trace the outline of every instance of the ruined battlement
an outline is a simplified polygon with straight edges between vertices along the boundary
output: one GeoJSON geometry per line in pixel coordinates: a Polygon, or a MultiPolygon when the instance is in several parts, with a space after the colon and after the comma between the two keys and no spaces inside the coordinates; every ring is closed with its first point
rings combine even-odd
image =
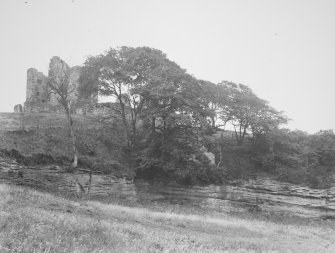
{"type": "MultiPolygon", "coordinates": [[[[50,89],[47,84],[47,79],[49,78],[45,75],[34,68],[29,68],[27,71],[26,96],[26,100],[24,104],[24,112],[57,112],[62,110],[62,107],[58,103],[56,95],[50,89]]],[[[69,71],[70,87],[70,92],[69,97],[74,108],[73,109],[74,113],[86,113],[87,107],[83,108],[76,106],[79,97],[78,92],[80,73],[80,67],[76,66],[75,67],[71,67],[67,64],[58,56],[53,56],[50,61],[48,77],[51,74],[49,72],[55,73],[59,72],[61,68],[59,67],[65,64],[65,68],[69,71]]]]}
{"type": "Polygon", "coordinates": [[[31,68],[27,70],[27,74],[26,95],[26,102],[31,102],[35,101],[46,102],[48,98],[47,87],[47,79],[45,75],[41,72],[38,72],[35,68],[31,68]]]}

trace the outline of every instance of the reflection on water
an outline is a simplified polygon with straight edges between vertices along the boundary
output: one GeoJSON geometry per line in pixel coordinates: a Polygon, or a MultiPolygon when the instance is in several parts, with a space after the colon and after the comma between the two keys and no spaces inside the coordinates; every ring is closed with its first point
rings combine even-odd
{"type": "Polygon", "coordinates": [[[321,190],[284,183],[262,178],[233,185],[212,185],[204,187],[199,186],[185,187],[173,185],[153,184],[140,180],[133,182],[120,178],[116,178],[111,175],[105,175],[93,174],[90,182],[90,176],[87,172],[65,173],[61,167],[55,166],[31,167],[25,167],[18,164],[13,160],[0,157],[0,181],[22,185],[30,186],[34,188],[76,196],[84,194],[91,199],[105,202],[109,202],[116,199],[125,199],[132,202],[153,201],[167,201],[171,203],[186,205],[199,206],[206,208],[210,208],[218,211],[237,212],[241,212],[253,210],[268,212],[282,212],[307,217],[335,217],[335,187],[327,190],[321,190]],[[81,185],[81,191],[78,190],[78,185],[81,185]]]}

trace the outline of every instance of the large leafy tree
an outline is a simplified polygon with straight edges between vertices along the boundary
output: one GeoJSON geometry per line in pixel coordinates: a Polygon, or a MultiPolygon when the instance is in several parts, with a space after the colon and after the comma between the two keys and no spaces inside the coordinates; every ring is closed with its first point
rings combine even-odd
{"type": "Polygon", "coordinates": [[[142,119],[150,126],[150,131],[147,131],[146,146],[142,151],[140,157],[140,168],[152,175],[160,173],[176,178],[182,179],[188,178],[191,174],[197,177],[195,171],[200,173],[206,167],[203,163],[202,140],[201,136],[204,128],[207,124],[208,108],[206,103],[201,96],[203,90],[198,80],[190,75],[183,69],[175,63],[165,58],[161,61],[157,67],[148,72],[147,80],[147,84],[138,88],[138,92],[142,94],[142,96],[146,102],[142,112],[142,119]]]}
{"type": "Polygon", "coordinates": [[[147,92],[146,99],[150,102],[146,108],[146,113],[147,117],[152,119],[151,123],[153,127],[147,139],[147,146],[142,152],[140,159],[140,168],[152,175],[159,173],[181,180],[191,180],[204,179],[206,174],[205,172],[209,165],[202,151],[204,130],[207,125],[208,108],[206,103],[201,96],[202,88],[198,81],[173,62],[168,61],[151,76],[147,92]]]}
{"type": "Polygon", "coordinates": [[[162,169],[166,172],[172,170],[180,174],[184,173],[183,167],[192,163],[198,163],[200,169],[200,163],[195,154],[201,155],[201,135],[202,127],[207,124],[206,120],[207,114],[207,105],[201,97],[203,89],[197,80],[175,63],[167,58],[161,51],[145,47],[135,48],[124,47],[117,49],[111,49],[102,55],[88,58],[82,70],[80,93],[88,95],[98,91],[100,95],[114,97],[118,108],[117,112],[123,121],[129,147],[134,147],[137,132],[136,123],[140,118],[148,127],[142,136],[146,144],[139,157],[140,167],[145,170],[153,167],[162,169]]]}
{"type": "Polygon", "coordinates": [[[219,84],[217,85],[213,83],[208,81],[200,80],[199,82],[203,90],[201,95],[205,102],[208,104],[209,116],[212,128],[217,128],[224,127],[229,119],[229,115],[227,111],[229,107],[229,91],[226,85],[219,84]]]}
{"type": "Polygon", "coordinates": [[[80,80],[81,86],[80,90],[81,94],[88,95],[98,92],[102,96],[113,97],[118,105],[115,109],[117,114],[121,117],[126,133],[127,143],[129,147],[133,147],[136,139],[136,124],[139,118],[141,112],[145,104],[145,97],[148,84],[151,73],[155,70],[166,57],[161,51],[145,47],[134,48],[128,47],[123,47],[116,49],[112,48],[104,54],[97,56],[88,58],[83,68],[80,80]]]}
{"type": "Polygon", "coordinates": [[[248,86],[225,81],[218,85],[223,86],[226,91],[227,96],[222,104],[221,117],[230,122],[234,129],[236,141],[238,145],[242,145],[247,135],[250,134],[254,137],[265,133],[278,127],[279,125],[287,123],[287,117],[281,112],[279,112],[270,106],[267,101],[259,98],[248,86]]]}

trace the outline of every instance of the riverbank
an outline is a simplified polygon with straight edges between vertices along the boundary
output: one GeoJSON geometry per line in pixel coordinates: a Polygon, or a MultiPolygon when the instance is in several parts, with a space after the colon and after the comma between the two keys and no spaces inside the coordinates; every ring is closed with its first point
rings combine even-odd
{"type": "MultiPolygon", "coordinates": [[[[60,113],[0,113],[0,154],[16,159],[19,163],[27,165],[60,165],[65,169],[70,167],[72,156],[72,144],[65,116],[60,113]]],[[[136,152],[131,152],[126,146],[126,140],[123,126],[120,121],[101,117],[78,115],[73,115],[74,125],[76,133],[79,164],[79,169],[88,170],[98,173],[112,174],[120,178],[126,178],[131,180],[136,177],[140,179],[141,173],[136,172],[136,152]]],[[[227,131],[225,138],[225,145],[233,150],[226,149],[225,156],[226,163],[231,165],[210,171],[210,177],[205,173],[202,177],[192,181],[183,180],[179,181],[175,178],[170,178],[171,173],[163,174],[154,178],[155,182],[176,181],[184,183],[203,185],[213,183],[218,184],[229,181],[253,179],[260,175],[284,182],[306,185],[313,188],[327,189],[333,186],[335,182],[335,174],[331,173],[332,167],[323,167],[310,173],[306,170],[298,170],[284,166],[276,171],[262,170],[258,167],[250,166],[253,154],[241,155],[235,152],[236,144],[227,131]],[[240,158],[242,163],[239,165],[240,158]]],[[[214,142],[222,141],[220,133],[212,136],[214,142]]],[[[149,180],[155,170],[149,173],[149,180]]],[[[148,179],[144,172],[142,178],[148,179]]]]}
{"type": "Polygon", "coordinates": [[[4,184],[0,184],[0,252],[69,252],[229,252],[335,252],[335,231],[333,222],[326,222],[311,224],[303,224],[299,221],[285,224],[257,219],[236,217],[223,214],[216,216],[209,214],[194,214],[189,210],[171,211],[167,206],[164,211],[154,210],[150,207],[129,207],[113,204],[108,205],[97,202],[78,200],[70,200],[26,188],[4,184]]]}

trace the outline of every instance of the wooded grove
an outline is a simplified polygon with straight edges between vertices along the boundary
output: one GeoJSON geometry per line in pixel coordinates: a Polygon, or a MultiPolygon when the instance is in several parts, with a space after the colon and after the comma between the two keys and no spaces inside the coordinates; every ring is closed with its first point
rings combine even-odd
{"type": "Polygon", "coordinates": [[[258,97],[247,85],[226,81],[215,84],[211,82],[197,79],[170,59],[161,51],[146,47],[122,47],[116,49],[112,48],[103,54],[89,57],[81,69],[80,86],[80,95],[83,100],[98,93],[100,97],[109,97],[111,102],[100,104],[109,108],[106,119],[122,122],[125,147],[137,169],[137,176],[152,179],[177,180],[175,181],[188,184],[199,183],[218,183],[230,179],[249,177],[259,172],[270,173],[285,181],[305,182],[316,187],[327,182],[327,176],[335,171],[335,136],[332,130],[321,131],[312,135],[299,131],[293,131],[283,128],[289,118],[283,113],[270,106],[268,102],[258,97]]]}

